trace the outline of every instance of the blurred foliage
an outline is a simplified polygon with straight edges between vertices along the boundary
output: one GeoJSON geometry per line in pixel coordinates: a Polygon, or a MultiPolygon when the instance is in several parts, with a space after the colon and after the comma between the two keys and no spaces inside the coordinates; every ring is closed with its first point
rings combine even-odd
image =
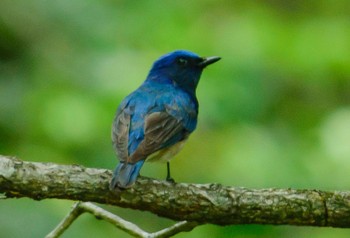
{"type": "MultiPolygon", "coordinates": [[[[350,33],[350,2],[346,0],[295,1],[212,1],[206,0],[184,1],[99,1],[95,0],[25,1],[1,0],[0,5],[0,154],[17,156],[25,160],[64,163],[113,169],[117,163],[110,141],[110,130],[115,111],[120,101],[143,81],[153,61],[163,54],[176,49],[187,49],[202,55],[218,55],[224,59],[205,71],[198,89],[200,105],[199,125],[184,149],[172,163],[173,176],[180,182],[211,183],[258,188],[267,187],[282,187],[349,190],[350,186],[350,33]]],[[[52,229],[69,210],[72,202],[53,200],[38,202],[26,199],[0,201],[0,237],[42,237],[52,229]]],[[[203,237],[207,234],[218,237],[350,237],[350,230],[325,228],[256,226],[237,226],[221,227],[206,225],[177,237],[203,237]]],[[[84,215],[62,237],[83,237],[94,235],[98,237],[127,237],[124,233],[103,222],[95,220],[92,216],[84,215]]],[[[160,229],[171,222],[148,213],[108,207],[113,211],[149,230],[160,229]]],[[[142,171],[143,175],[164,179],[166,165],[146,164],[142,171]]]]}

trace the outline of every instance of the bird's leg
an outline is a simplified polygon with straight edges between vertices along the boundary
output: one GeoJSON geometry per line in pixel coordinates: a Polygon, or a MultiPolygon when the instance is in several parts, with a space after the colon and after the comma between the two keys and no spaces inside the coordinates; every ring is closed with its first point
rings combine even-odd
{"type": "Polygon", "coordinates": [[[171,179],[170,172],[170,163],[171,162],[167,161],[167,174],[166,181],[173,183],[175,183],[175,181],[172,177],[171,179]]]}

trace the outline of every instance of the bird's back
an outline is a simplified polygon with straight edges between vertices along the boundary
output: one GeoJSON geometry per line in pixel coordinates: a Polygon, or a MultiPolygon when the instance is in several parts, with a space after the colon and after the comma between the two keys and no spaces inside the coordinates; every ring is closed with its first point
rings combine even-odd
{"type": "MultiPolygon", "coordinates": [[[[146,82],[125,98],[118,109],[116,117],[113,124],[113,131],[115,132],[120,127],[123,122],[119,119],[120,115],[125,114],[130,116],[127,148],[125,143],[123,146],[117,146],[118,136],[116,132],[112,134],[112,140],[116,151],[120,160],[123,161],[133,154],[143,140],[145,135],[145,127],[146,117],[153,113],[160,112],[166,113],[177,121],[180,122],[184,129],[175,136],[172,141],[163,141],[161,144],[159,149],[170,146],[182,139],[195,129],[197,121],[198,105],[197,100],[179,88],[173,85],[165,85],[152,82],[146,82]]],[[[137,160],[142,159],[147,159],[145,158],[137,158],[137,160]]]]}

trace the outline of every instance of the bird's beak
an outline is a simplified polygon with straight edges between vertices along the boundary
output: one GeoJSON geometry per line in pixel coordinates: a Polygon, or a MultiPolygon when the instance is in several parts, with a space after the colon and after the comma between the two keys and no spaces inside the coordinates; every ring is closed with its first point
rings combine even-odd
{"type": "Polygon", "coordinates": [[[203,68],[205,68],[205,67],[218,61],[222,58],[217,56],[213,56],[211,57],[207,57],[201,58],[204,60],[202,61],[197,65],[203,68]]]}

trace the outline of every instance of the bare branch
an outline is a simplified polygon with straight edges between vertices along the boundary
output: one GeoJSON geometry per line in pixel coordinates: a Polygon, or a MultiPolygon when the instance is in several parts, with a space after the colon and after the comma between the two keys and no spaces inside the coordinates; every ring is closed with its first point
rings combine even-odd
{"type": "Polygon", "coordinates": [[[76,202],[73,206],[72,209],[63,220],[59,223],[55,229],[48,234],[45,238],[56,238],[60,236],[82,213],[83,211],[79,208],[80,202],[76,202]]]}
{"type": "Polygon", "coordinates": [[[195,222],[182,221],[175,224],[174,225],[157,232],[151,233],[149,237],[160,238],[164,238],[172,236],[180,232],[186,231],[190,231],[195,227],[199,225],[199,224],[195,222]]]}
{"type": "Polygon", "coordinates": [[[48,234],[45,238],[58,238],[64,231],[68,229],[71,224],[83,213],[86,212],[90,213],[99,219],[102,219],[110,223],[120,229],[135,237],[144,238],[160,238],[169,237],[174,235],[180,232],[187,231],[191,231],[194,227],[198,225],[196,222],[192,222],[182,221],[175,224],[174,225],[157,232],[149,233],[143,230],[134,224],[130,222],[125,220],[118,216],[97,206],[92,203],[88,202],[76,202],[73,206],[71,210],[67,215],[58,225],[55,229],[48,234]]]}
{"type": "Polygon", "coordinates": [[[130,222],[125,220],[120,217],[101,208],[89,202],[85,202],[80,204],[80,207],[83,211],[88,212],[95,216],[96,218],[100,218],[105,220],[112,224],[118,228],[126,232],[135,237],[148,237],[149,233],[146,232],[134,224],[130,222]]]}
{"type": "Polygon", "coordinates": [[[136,184],[132,188],[117,192],[109,191],[108,186],[111,176],[111,170],[87,168],[76,165],[60,165],[52,163],[44,163],[26,162],[12,158],[0,156],[0,191],[2,198],[21,197],[28,197],[38,200],[52,198],[88,201],[150,211],[160,216],[176,220],[185,220],[198,223],[210,223],[219,225],[240,224],[272,224],[279,225],[283,224],[317,226],[350,227],[350,192],[329,192],[314,190],[277,189],[252,189],[227,187],[216,184],[174,184],[142,177],[138,179],[136,184]]]}
{"type": "Polygon", "coordinates": [[[103,219],[109,222],[118,228],[126,232],[135,237],[148,238],[156,238],[169,237],[183,231],[189,231],[193,229],[198,224],[194,222],[181,221],[175,224],[174,225],[157,232],[149,233],[143,230],[134,224],[121,218],[120,217],[105,210],[89,202],[79,203],[79,207],[83,212],[88,212],[94,215],[95,217],[103,219]]]}

